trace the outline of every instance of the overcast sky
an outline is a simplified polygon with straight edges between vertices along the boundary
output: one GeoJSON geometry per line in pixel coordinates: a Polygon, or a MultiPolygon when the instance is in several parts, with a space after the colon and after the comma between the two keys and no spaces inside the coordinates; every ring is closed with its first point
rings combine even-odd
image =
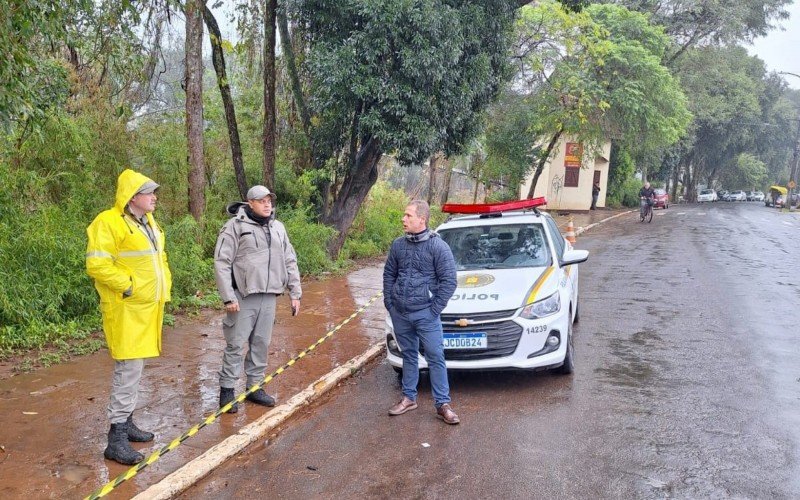
{"type": "MultiPolygon", "coordinates": [[[[781,23],[784,30],[774,30],[767,37],[756,40],[752,47],[748,47],[750,53],[756,55],[766,62],[767,69],[771,71],[782,71],[794,73],[800,75],[800,2],[796,1],[786,9],[791,17],[781,23]]],[[[792,88],[800,89],[800,78],[788,75],[783,76],[792,88]]]]}

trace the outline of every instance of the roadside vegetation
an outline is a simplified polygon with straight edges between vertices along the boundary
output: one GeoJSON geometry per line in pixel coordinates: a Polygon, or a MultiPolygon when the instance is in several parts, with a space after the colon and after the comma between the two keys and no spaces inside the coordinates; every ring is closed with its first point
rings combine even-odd
{"type": "Polygon", "coordinates": [[[0,68],[0,359],[42,348],[45,364],[101,347],[97,296],[84,271],[85,229],[95,215],[113,203],[116,179],[122,169],[133,168],[161,183],[156,217],[165,229],[175,288],[167,322],[178,313],[219,305],[213,282],[212,251],[228,203],[242,199],[249,184],[264,183],[278,194],[277,216],[286,224],[304,275],[346,271],[354,260],[382,255],[400,230],[399,220],[409,196],[426,198],[434,208],[434,221],[442,219],[439,207],[450,198],[454,171],[471,179],[470,199],[479,202],[519,198],[519,182],[543,169],[561,136],[577,137],[589,155],[605,140],[613,142],[607,201],[609,206],[635,205],[642,178],[691,198],[698,184],[720,184],[755,189],[786,181],[800,95],[738,45],[765,34],[784,18],[788,0],[721,1],[709,8],[705,2],[618,2],[474,0],[371,0],[264,2],[249,0],[207,3],[201,0],[124,2],[63,1],[56,2],[23,1],[7,13],[0,41],[8,54],[0,68]],[[407,165],[423,165],[423,176],[413,187],[380,174],[389,162],[402,172],[407,165]],[[228,18],[228,33],[219,30],[222,15],[228,18]]]}

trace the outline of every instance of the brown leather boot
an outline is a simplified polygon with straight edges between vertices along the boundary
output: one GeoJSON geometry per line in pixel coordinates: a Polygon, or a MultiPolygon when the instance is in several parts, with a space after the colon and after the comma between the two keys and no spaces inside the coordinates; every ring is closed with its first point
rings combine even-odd
{"type": "Polygon", "coordinates": [[[404,396],[402,400],[398,403],[389,409],[388,413],[392,416],[396,416],[418,408],[417,403],[404,396]]]}
{"type": "Polygon", "coordinates": [[[458,416],[452,409],[449,404],[445,403],[440,406],[437,410],[437,417],[441,419],[446,423],[452,425],[459,424],[460,421],[458,416]]]}

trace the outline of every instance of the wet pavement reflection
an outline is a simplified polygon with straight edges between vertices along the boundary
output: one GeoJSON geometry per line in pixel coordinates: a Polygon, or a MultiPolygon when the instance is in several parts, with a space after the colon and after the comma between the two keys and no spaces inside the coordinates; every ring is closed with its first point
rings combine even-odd
{"type": "Polygon", "coordinates": [[[758,205],[745,203],[714,206],[681,205],[657,211],[652,224],[640,224],[635,214],[625,215],[578,238],[577,247],[591,250],[590,260],[580,268],[581,320],[575,327],[576,371],[572,378],[543,373],[452,373],[450,379],[452,402],[462,421],[459,426],[447,426],[435,418],[427,376],[422,378],[418,410],[390,418],[385,411],[400,398],[400,383],[383,359],[329,395],[264,445],[245,450],[185,493],[181,498],[232,498],[262,496],[285,498],[733,498],[800,498],[800,374],[797,361],[799,331],[792,318],[798,307],[798,274],[793,264],[800,260],[800,215],[780,214],[758,205]]]}

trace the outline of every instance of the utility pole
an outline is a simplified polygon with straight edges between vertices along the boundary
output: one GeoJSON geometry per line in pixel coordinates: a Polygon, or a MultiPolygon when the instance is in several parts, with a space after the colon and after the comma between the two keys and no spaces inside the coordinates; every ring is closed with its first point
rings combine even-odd
{"type": "MultiPolygon", "coordinates": [[[[792,202],[797,182],[798,166],[798,162],[800,159],[800,113],[798,116],[798,125],[793,152],[792,161],[790,168],[790,172],[786,204],[783,206],[788,206],[790,211],[792,210],[792,202]]],[[[778,72],[779,74],[788,75],[800,78],[800,75],[789,72],[778,72]]]]}

